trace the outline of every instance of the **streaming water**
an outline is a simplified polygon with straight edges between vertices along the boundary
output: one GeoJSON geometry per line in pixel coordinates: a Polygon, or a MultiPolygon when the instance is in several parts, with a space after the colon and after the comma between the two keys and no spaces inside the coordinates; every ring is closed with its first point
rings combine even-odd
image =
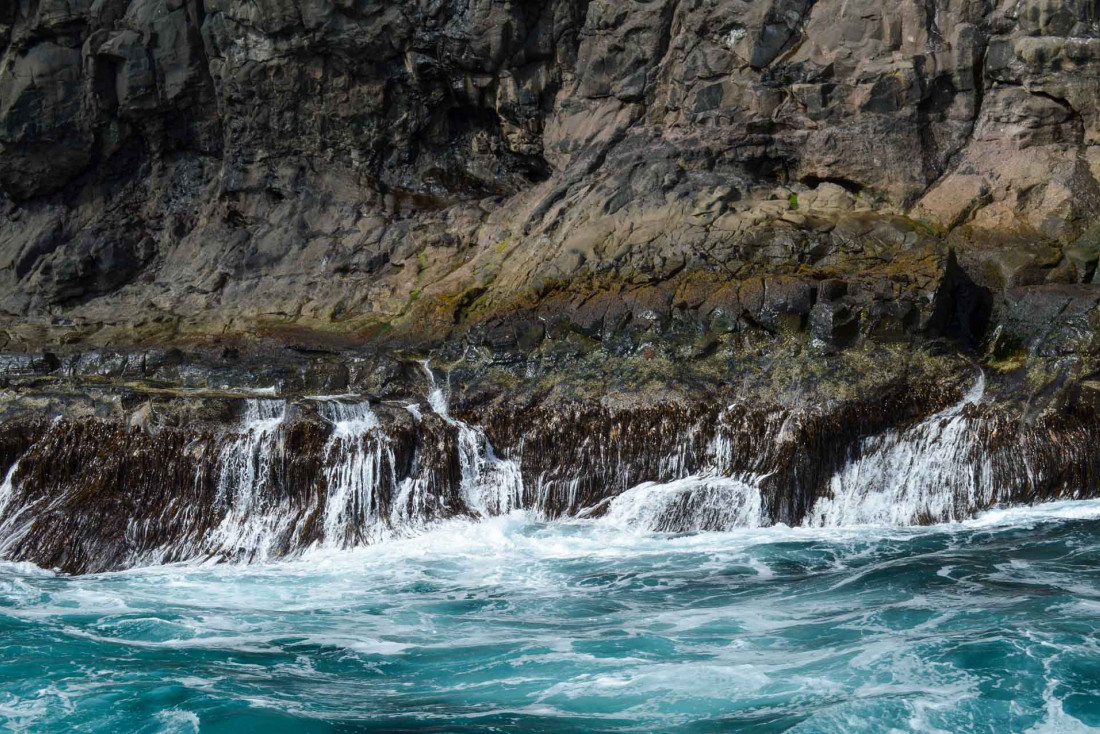
{"type": "Polygon", "coordinates": [[[450,416],[446,391],[438,386],[429,364],[426,360],[422,365],[428,379],[429,387],[428,402],[433,411],[458,430],[459,463],[462,473],[462,489],[466,506],[481,516],[499,515],[522,507],[523,482],[519,466],[515,462],[498,458],[483,431],[450,416]]]}
{"type": "Polygon", "coordinates": [[[832,496],[816,502],[807,523],[819,526],[874,524],[908,525],[927,520],[954,521],[969,516],[969,509],[988,505],[993,487],[986,457],[971,451],[974,443],[964,411],[967,406],[980,402],[984,395],[985,375],[980,376],[962,401],[906,430],[892,431],[865,439],[860,448],[860,455],[831,480],[832,496]]]}
{"type": "Polygon", "coordinates": [[[346,548],[370,542],[378,542],[388,535],[382,508],[378,500],[378,491],[387,471],[392,475],[394,462],[393,453],[378,429],[379,422],[368,403],[343,400],[338,398],[319,398],[319,414],[333,425],[333,432],[325,449],[327,469],[326,483],[328,490],[324,511],[324,545],[329,548],[346,548]]]}
{"type": "Polygon", "coordinates": [[[216,501],[228,508],[227,514],[208,542],[209,549],[227,552],[238,557],[261,562],[269,558],[274,542],[292,529],[293,517],[284,511],[277,499],[267,490],[271,468],[281,435],[279,430],[285,420],[286,406],[284,401],[251,399],[246,402],[246,408],[239,434],[223,446],[219,457],[218,492],[216,501]]]}
{"type": "Polygon", "coordinates": [[[840,732],[884,731],[1069,732],[1100,726],[1100,502],[1079,502],[992,513],[966,523],[925,528],[761,528],[686,535],[642,533],[613,519],[543,523],[519,512],[481,522],[451,521],[418,536],[351,551],[315,551],[300,560],[262,565],[165,566],[87,577],[59,577],[28,565],[0,564],[0,729],[19,731],[324,732],[330,731],[551,732],[669,731],[840,732]]]}

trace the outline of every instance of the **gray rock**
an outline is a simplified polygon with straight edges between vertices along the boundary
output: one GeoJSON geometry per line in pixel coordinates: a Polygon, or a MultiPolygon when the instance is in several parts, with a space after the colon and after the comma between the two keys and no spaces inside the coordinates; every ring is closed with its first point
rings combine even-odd
{"type": "MultiPolygon", "coordinates": [[[[1100,207],[1100,44],[1092,5],[1081,0],[940,3],[906,0],[887,9],[877,0],[712,0],[692,3],[555,0],[545,3],[449,2],[335,3],[310,0],[83,0],[10,4],[0,11],[0,316],[11,348],[40,349],[46,344],[161,345],[221,337],[370,341],[378,334],[423,345],[481,318],[504,318],[488,342],[542,344],[533,332],[493,312],[572,280],[619,284],[602,296],[569,301],[578,333],[667,332],[671,310],[634,311],[631,290],[697,273],[733,279],[740,313],[695,299],[687,312],[710,307],[732,329],[745,312],[767,329],[808,324],[818,281],[865,272],[950,231],[956,248],[1011,234],[1016,253],[959,257],[999,271],[1000,286],[1094,280],[1096,259],[1085,241],[1100,207]],[[744,284],[797,277],[800,290],[745,291],[744,284]]],[[[864,327],[900,320],[905,334],[929,318],[926,307],[910,300],[861,321],[864,327]]],[[[869,303],[852,303],[852,313],[871,315],[869,303]]]]}

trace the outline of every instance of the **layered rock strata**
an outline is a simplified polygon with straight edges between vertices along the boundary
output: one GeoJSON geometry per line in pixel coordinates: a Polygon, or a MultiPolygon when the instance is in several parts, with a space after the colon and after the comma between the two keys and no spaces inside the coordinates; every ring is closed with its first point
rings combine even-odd
{"type": "Polygon", "coordinates": [[[0,495],[0,554],[78,573],[196,557],[245,561],[368,543],[442,519],[528,509],[547,517],[646,517],[652,530],[714,529],[737,523],[939,522],[1001,503],[1094,495],[1100,374],[1100,141],[1100,7],[1090,0],[637,0],[323,2],[311,0],[17,0],[0,11],[0,463],[9,470],[0,495]],[[981,399],[963,400],[981,374],[981,399]]]}
{"type": "MultiPolygon", "coordinates": [[[[4,220],[0,236],[0,309],[9,348],[31,351],[55,344],[166,345],[235,337],[350,344],[379,339],[437,341],[520,302],[534,308],[549,296],[593,286],[624,309],[646,298],[659,317],[694,273],[739,285],[805,271],[814,286],[836,271],[861,272],[930,244],[955,251],[971,278],[991,290],[1091,282],[1096,271],[1097,147],[1098,10],[1089,0],[968,1],[788,0],[472,2],[308,2],[304,0],[150,0],[60,3],[18,1],[0,16],[0,187],[4,220]]],[[[707,305],[699,296],[686,298],[687,309],[707,305]]]]}

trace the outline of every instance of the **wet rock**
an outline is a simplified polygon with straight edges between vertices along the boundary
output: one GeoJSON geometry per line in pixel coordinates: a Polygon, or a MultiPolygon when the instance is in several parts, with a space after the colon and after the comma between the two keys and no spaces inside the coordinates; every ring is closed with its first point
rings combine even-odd
{"type": "Polygon", "coordinates": [[[5,376],[11,377],[29,375],[43,375],[52,373],[61,368],[62,364],[56,355],[49,353],[39,355],[31,354],[8,354],[0,355],[0,371],[5,376]]]}
{"type": "Polygon", "coordinates": [[[764,279],[763,284],[764,290],[759,309],[753,312],[753,316],[756,321],[774,330],[789,330],[798,331],[802,329],[813,307],[816,296],[816,284],[799,279],[782,277],[764,279]]]}
{"type": "Polygon", "coordinates": [[[816,304],[810,312],[810,332],[814,339],[832,348],[843,348],[853,343],[860,333],[860,322],[859,315],[851,310],[847,305],[840,303],[823,301],[816,304]]]}
{"type": "Polygon", "coordinates": [[[372,422],[338,429],[335,417],[353,414],[307,399],[281,409],[279,401],[236,400],[224,414],[206,413],[205,423],[169,426],[162,419],[178,407],[146,399],[123,420],[92,418],[0,423],[0,463],[12,467],[10,491],[0,502],[0,526],[6,529],[4,556],[77,574],[202,557],[247,562],[294,555],[318,543],[346,547],[384,541],[390,532],[407,532],[455,516],[482,517],[522,506],[551,519],[570,516],[599,517],[639,485],[675,483],[651,530],[723,529],[741,495],[711,491],[690,477],[725,477],[759,494],[760,522],[798,525],[824,516],[813,512],[844,486],[834,479],[855,461],[890,469],[887,453],[901,439],[926,452],[950,440],[934,461],[955,460],[957,471],[937,470],[937,512],[916,517],[919,523],[958,519],[998,504],[1091,496],[1100,472],[1096,416],[1078,406],[1025,424],[997,404],[957,404],[948,417],[938,412],[960,400],[960,378],[975,379],[966,365],[962,373],[921,380],[886,379],[871,393],[857,391],[841,399],[820,381],[798,402],[786,405],[728,397],[607,407],[594,400],[462,409],[458,418],[376,402],[372,422]],[[265,403],[284,418],[269,421],[255,403],[265,403]],[[254,413],[260,422],[240,422],[254,413]]]}
{"type": "Polygon", "coordinates": [[[1086,285],[1053,285],[1010,288],[1005,295],[1004,334],[1039,356],[1070,355],[1086,349],[1096,338],[1096,321],[1095,316],[1100,299],[1095,287],[1086,285]]]}

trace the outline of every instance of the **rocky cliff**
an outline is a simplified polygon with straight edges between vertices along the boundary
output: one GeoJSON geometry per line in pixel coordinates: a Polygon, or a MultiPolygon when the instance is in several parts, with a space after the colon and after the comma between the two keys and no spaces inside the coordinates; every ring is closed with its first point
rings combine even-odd
{"type": "Polygon", "coordinates": [[[928,261],[954,249],[969,276],[998,295],[1009,287],[1092,282],[1100,233],[1092,227],[1100,197],[1100,6],[1088,0],[757,0],[354,2],[342,0],[15,0],[0,11],[1,310],[10,350],[57,344],[119,345],[185,343],[230,335],[358,344],[378,338],[435,340],[517,310],[567,312],[580,331],[610,337],[625,320],[663,324],[679,309],[711,328],[716,320],[774,328],[774,312],[809,319],[820,283],[833,277],[857,282],[812,316],[820,331],[865,330],[887,318],[909,327],[915,304],[905,297],[876,308],[891,283],[934,292],[949,269],[928,261]]]}
{"type": "MultiPolygon", "coordinates": [[[[769,475],[761,490],[772,521],[803,522],[868,437],[906,430],[962,396],[977,374],[986,375],[982,422],[969,426],[970,451],[988,452],[992,465],[960,506],[1096,492],[1095,410],[1100,400],[1100,3],[1092,0],[141,0],[13,0],[0,9],[0,366],[5,461],[28,503],[64,496],[95,518],[106,507],[135,507],[126,487],[171,486],[160,466],[175,466],[201,505],[212,502],[216,436],[237,425],[241,400],[261,389],[293,401],[324,393],[353,393],[398,410],[429,395],[419,359],[447,372],[453,408],[519,464],[527,492],[551,479],[581,495],[524,497],[550,515],[583,512],[640,482],[672,480],[700,469],[769,475]],[[760,434],[740,441],[736,462],[660,463],[700,436],[714,441],[723,405],[760,434]],[[62,442],[68,430],[35,422],[62,413],[92,448],[62,442]],[[135,457],[97,474],[84,453],[135,457]],[[681,443],[662,444],[641,426],[663,420],[681,443]],[[627,435],[617,475],[597,458],[627,435]],[[51,481],[54,461],[71,468],[51,481]]],[[[411,478],[422,447],[434,444],[433,487],[460,487],[456,438],[425,439],[401,420],[392,472],[411,478]]],[[[324,493],[325,433],[308,420],[287,434],[302,450],[300,482],[271,478],[273,492],[324,493]]],[[[21,555],[82,569],[105,567],[56,550],[73,532],[55,513],[21,555]]]]}

